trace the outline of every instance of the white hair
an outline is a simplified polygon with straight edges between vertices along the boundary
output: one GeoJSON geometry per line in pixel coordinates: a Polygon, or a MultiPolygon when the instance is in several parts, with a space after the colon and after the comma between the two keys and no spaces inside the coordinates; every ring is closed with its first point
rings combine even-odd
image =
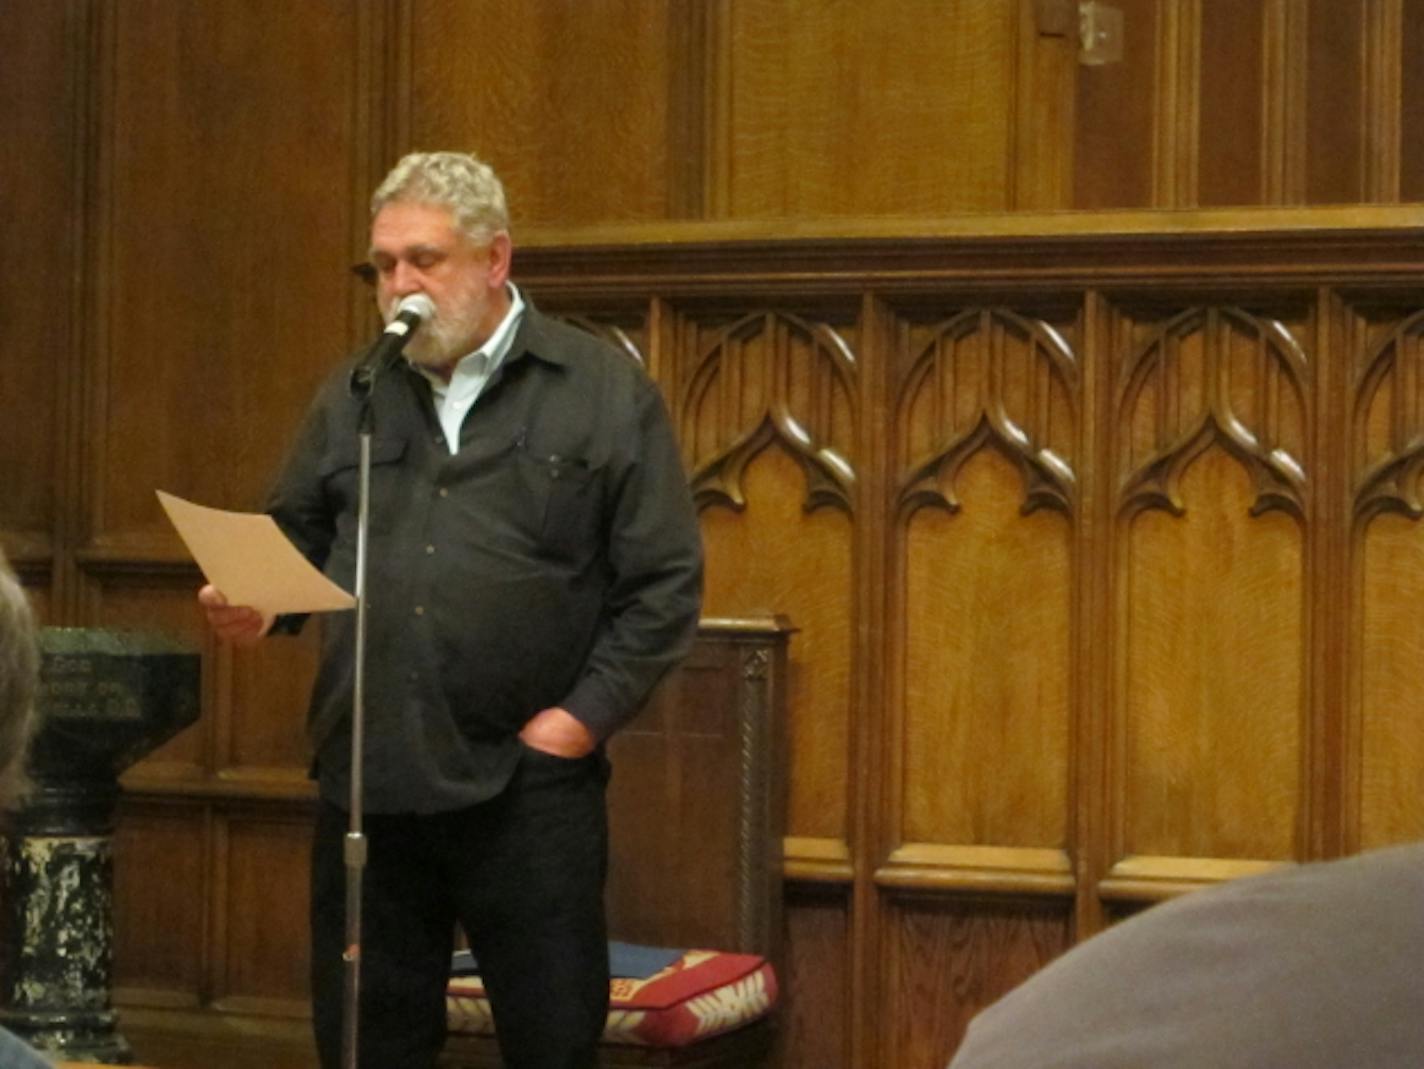
{"type": "Polygon", "coordinates": [[[35,695],[38,681],[39,655],[32,612],[26,596],[0,551],[0,808],[9,808],[24,794],[29,784],[25,768],[29,742],[35,727],[35,695]]]}
{"type": "Polygon", "coordinates": [[[508,231],[509,221],[505,193],[500,180],[489,165],[469,154],[452,152],[418,152],[405,155],[388,174],[371,197],[371,212],[374,217],[388,202],[409,202],[443,206],[451,211],[458,227],[468,238],[478,244],[486,244],[499,233],[508,231]]]}

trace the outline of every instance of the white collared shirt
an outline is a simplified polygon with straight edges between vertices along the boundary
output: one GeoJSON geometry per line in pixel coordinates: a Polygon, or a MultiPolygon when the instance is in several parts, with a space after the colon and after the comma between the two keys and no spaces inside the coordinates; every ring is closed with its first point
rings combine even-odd
{"type": "Polygon", "coordinates": [[[525,308],[522,296],[515,285],[508,283],[511,305],[506,315],[486,342],[473,352],[461,358],[454,368],[449,383],[420,365],[413,365],[430,381],[437,416],[442,428],[447,446],[452,455],[459,451],[460,429],[466,416],[493,375],[503,363],[511,348],[525,308]]]}

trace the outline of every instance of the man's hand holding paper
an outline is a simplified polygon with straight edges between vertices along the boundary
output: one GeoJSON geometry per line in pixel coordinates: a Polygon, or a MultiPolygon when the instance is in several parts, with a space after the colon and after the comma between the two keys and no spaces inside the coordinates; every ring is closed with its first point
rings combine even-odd
{"type": "Polygon", "coordinates": [[[225,595],[215,586],[208,584],[199,590],[198,601],[203,608],[209,624],[219,639],[237,646],[247,647],[254,645],[264,637],[275,619],[273,615],[264,613],[250,606],[240,605],[231,605],[225,595]]]}
{"type": "Polygon", "coordinates": [[[355,607],[355,598],[325,577],[305,559],[267,515],[230,512],[203,507],[158,490],[158,496],[173,525],[210,583],[199,592],[199,600],[218,638],[240,645],[252,645],[262,638],[278,614],[347,610],[355,607]]]}

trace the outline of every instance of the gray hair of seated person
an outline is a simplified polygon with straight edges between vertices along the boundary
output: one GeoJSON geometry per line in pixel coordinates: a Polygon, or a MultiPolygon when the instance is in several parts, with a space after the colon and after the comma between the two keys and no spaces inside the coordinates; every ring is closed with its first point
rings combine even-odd
{"type": "Polygon", "coordinates": [[[501,182],[490,166],[472,155],[454,152],[418,152],[408,154],[398,161],[373,194],[370,206],[373,217],[388,203],[407,202],[445,207],[451,212],[460,231],[476,245],[487,245],[497,234],[508,230],[509,220],[505,193],[501,182]]]}
{"type": "Polygon", "coordinates": [[[39,658],[34,620],[27,597],[0,551],[0,808],[10,809],[22,798],[29,785],[25,769],[29,742],[35,727],[35,696],[38,682],[39,658]]]}

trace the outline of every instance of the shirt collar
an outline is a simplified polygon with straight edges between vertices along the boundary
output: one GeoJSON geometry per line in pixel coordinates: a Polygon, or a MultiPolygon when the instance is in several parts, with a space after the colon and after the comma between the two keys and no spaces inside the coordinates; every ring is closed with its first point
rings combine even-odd
{"type": "MultiPolygon", "coordinates": [[[[563,367],[567,366],[568,359],[561,346],[557,344],[550,338],[542,324],[543,317],[536,314],[524,316],[513,339],[509,360],[519,359],[527,354],[547,363],[563,367]]],[[[531,302],[526,303],[526,309],[537,312],[537,307],[531,302]]]]}

